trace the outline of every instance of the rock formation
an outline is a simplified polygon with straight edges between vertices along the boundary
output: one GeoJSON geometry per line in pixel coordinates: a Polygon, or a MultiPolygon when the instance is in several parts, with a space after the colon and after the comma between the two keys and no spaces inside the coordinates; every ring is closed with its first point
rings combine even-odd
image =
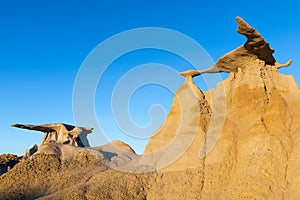
{"type": "Polygon", "coordinates": [[[193,83],[192,78],[186,78],[186,79],[182,86],[176,92],[171,109],[166,120],[159,130],[152,136],[146,147],[140,163],[150,165],[157,170],[168,166],[170,171],[170,167],[174,170],[186,169],[186,166],[193,167],[200,166],[203,164],[203,160],[199,159],[200,152],[203,151],[203,142],[205,139],[205,134],[209,125],[211,116],[211,108],[206,99],[202,91],[193,83]]]}
{"type": "MultiPolygon", "coordinates": [[[[293,77],[280,74],[278,68],[283,67],[272,59],[272,51],[269,46],[255,30],[239,18],[237,18],[239,33],[245,34],[248,38],[247,43],[219,59],[213,67],[202,72],[191,70],[182,73],[190,83],[191,78],[206,72],[230,72],[229,76],[225,81],[218,84],[216,88],[204,93],[196,91],[203,94],[198,101],[207,102],[204,110],[196,100],[186,105],[184,96],[180,98],[182,91],[181,87],[176,93],[177,100],[193,111],[200,108],[199,117],[208,107],[211,111],[210,118],[203,118],[197,123],[191,121],[196,116],[191,112],[184,117],[190,118],[189,124],[190,128],[181,130],[175,126],[186,119],[176,120],[182,118],[182,114],[173,111],[179,106],[173,106],[165,122],[150,140],[144,153],[158,152],[162,149],[161,156],[157,158],[155,162],[161,162],[160,159],[165,159],[164,156],[173,153],[168,151],[167,145],[171,143],[185,131],[201,129],[195,133],[194,139],[189,148],[170,165],[160,169],[161,173],[170,174],[169,170],[187,170],[191,173],[197,174],[197,178],[191,180],[197,180],[202,184],[198,184],[199,190],[192,190],[195,188],[187,188],[183,191],[178,188],[177,192],[181,194],[185,191],[186,197],[190,199],[295,199],[299,198],[300,178],[300,173],[298,161],[300,157],[299,139],[300,135],[300,112],[297,108],[300,104],[300,90],[293,77]],[[224,122],[222,129],[216,128],[220,131],[220,135],[214,134],[215,125],[214,121],[224,122]],[[225,106],[226,114],[221,121],[215,117],[223,112],[219,105],[225,106]],[[201,159],[199,152],[202,145],[205,150],[205,157],[201,159]],[[207,148],[213,140],[217,141],[211,150],[207,148]],[[260,44],[252,44],[255,40],[260,44]],[[207,124],[206,129],[201,124],[207,124]],[[249,48],[251,43],[254,49],[249,48]],[[174,125],[168,127],[168,123],[174,125]]],[[[171,193],[166,183],[172,179],[170,176],[160,178],[159,185],[152,188],[154,192],[152,198],[156,199],[160,196],[164,199],[168,199],[164,192],[171,193]]],[[[175,187],[180,188],[181,179],[176,179],[175,187]]],[[[180,199],[177,194],[171,199],[180,199]]],[[[189,86],[186,90],[190,90],[195,86],[189,86]]],[[[285,65],[290,65],[290,61],[285,65]]]]}
{"type": "MultiPolygon", "coordinates": [[[[277,69],[283,66],[278,64],[272,55],[273,51],[258,32],[238,17],[238,32],[248,37],[246,44],[220,58],[212,68],[206,72],[217,72],[222,71],[230,73],[228,78],[209,91],[203,93],[193,82],[191,78],[204,72],[190,71],[182,73],[186,78],[184,83],[175,94],[171,110],[161,128],[154,133],[146,147],[143,155],[139,156],[127,145],[121,142],[114,142],[100,147],[84,148],[64,144],[63,139],[58,142],[46,142],[31,158],[21,163],[5,174],[0,177],[0,199],[135,199],[139,200],[152,199],[276,199],[299,199],[300,193],[300,112],[298,108],[300,104],[300,90],[292,76],[280,74],[277,69]]],[[[45,133],[50,129],[42,128],[45,133]]]]}
{"type": "Polygon", "coordinates": [[[11,169],[18,163],[19,163],[22,158],[12,154],[3,154],[1,155],[0,156],[0,176],[5,173],[11,169]]]}
{"type": "Polygon", "coordinates": [[[103,157],[104,159],[101,161],[107,166],[116,169],[122,170],[126,170],[129,166],[133,160],[138,160],[140,156],[138,156],[132,148],[127,144],[123,142],[119,141],[113,141],[105,145],[96,147],[92,147],[89,149],[94,150],[95,150],[100,153],[103,157]]]}
{"type": "Polygon", "coordinates": [[[25,160],[29,159],[32,155],[38,151],[38,146],[35,144],[34,146],[27,150],[26,150],[24,155],[23,158],[25,160]]]}
{"type": "Polygon", "coordinates": [[[12,126],[14,127],[31,130],[40,131],[44,133],[44,136],[42,141],[42,145],[47,143],[54,142],[61,144],[69,144],[74,146],[83,147],[89,147],[89,144],[87,139],[87,135],[92,132],[93,128],[79,127],[74,126],[60,123],[62,124],[44,124],[40,125],[18,124],[13,124],[12,126]]]}
{"type": "Polygon", "coordinates": [[[200,71],[196,70],[188,70],[180,73],[185,77],[189,76],[194,77],[204,73],[228,72],[228,73],[232,72],[236,72],[240,69],[244,69],[250,65],[246,62],[250,59],[258,59],[264,62],[264,65],[274,66],[275,68],[279,68],[289,66],[292,62],[291,60],[284,64],[279,64],[272,55],[275,51],[271,49],[268,42],[266,42],[259,32],[246,23],[242,18],[238,17],[237,16],[236,20],[238,24],[237,32],[247,37],[247,40],[245,44],[230,52],[221,57],[213,66],[205,70],[200,71]]]}

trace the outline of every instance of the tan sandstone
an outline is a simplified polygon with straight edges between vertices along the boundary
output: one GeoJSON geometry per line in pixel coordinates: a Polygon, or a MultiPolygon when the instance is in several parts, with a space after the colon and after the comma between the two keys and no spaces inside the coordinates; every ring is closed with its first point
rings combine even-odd
{"type": "Polygon", "coordinates": [[[278,68],[292,64],[280,65],[272,55],[273,51],[259,33],[240,18],[237,18],[238,32],[246,36],[246,44],[220,58],[212,68],[202,71],[189,70],[181,74],[186,77],[185,81],[175,94],[171,110],[161,128],[154,133],[146,147],[143,156],[136,155],[130,147],[120,142],[116,142],[99,147],[87,148],[81,148],[64,144],[51,143],[47,148],[51,150],[35,154],[29,159],[21,163],[4,175],[0,176],[0,193],[1,199],[106,199],[136,199],[140,200],[151,199],[224,199],[228,200],[249,199],[290,200],[299,199],[300,193],[300,90],[293,77],[279,73],[278,68]],[[218,71],[230,72],[229,77],[207,92],[202,92],[193,82],[192,78],[206,72],[220,72],[218,71]],[[55,149],[59,149],[61,153],[56,153],[55,149]]]}

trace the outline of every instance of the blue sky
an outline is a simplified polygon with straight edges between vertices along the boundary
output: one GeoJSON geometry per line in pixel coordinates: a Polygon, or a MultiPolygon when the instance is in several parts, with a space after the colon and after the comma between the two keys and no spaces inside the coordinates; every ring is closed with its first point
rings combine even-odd
{"type": "MultiPolygon", "coordinates": [[[[73,88],[77,73],[82,63],[89,54],[99,43],[116,34],[133,28],[150,27],[161,27],[176,30],[192,38],[202,45],[214,60],[243,43],[246,39],[236,33],[235,17],[240,16],[259,31],[276,51],[275,56],[278,61],[283,63],[290,59],[294,61],[291,67],[279,70],[285,74],[292,74],[299,84],[300,80],[299,69],[300,64],[299,47],[300,24],[299,15],[300,7],[298,1],[248,1],[243,3],[236,1],[161,1],[156,0],[148,1],[135,0],[127,1],[118,0],[106,1],[61,1],[16,0],[12,1],[0,1],[0,76],[1,98],[0,111],[1,115],[0,124],[0,153],[12,153],[20,155],[28,148],[36,144],[40,144],[42,137],[41,133],[15,129],[9,126],[14,123],[29,123],[36,124],[62,122],[74,124],[72,108],[72,98],[73,88]]],[[[178,71],[190,69],[189,63],[179,57],[166,52],[148,49],[144,51],[137,51],[121,57],[111,64],[104,74],[97,89],[95,107],[98,119],[103,125],[103,130],[109,140],[120,139],[130,144],[138,153],[142,152],[147,140],[126,135],[113,123],[110,102],[110,96],[119,78],[131,69],[138,65],[150,63],[160,63],[169,66],[178,71]]],[[[157,85],[147,85],[135,92],[129,102],[129,108],[132,119],[140,126],[145,126],[150,122],[148,111],[153,104],[162,104],[166,115],[172,103],[172,93],[168,90],[157,85]]],[[[106,142],[91,136],[93,145],[101,145],[106,142]]],[[[201,82],[201,78],[197,78],[197,83],[201,89],[205,90],[205,85],[201,82]]],[[[158,120],[163,123],[164,114],[158,120]]],[[[179,86],[184,79],[178,79],[179,86]]]]}

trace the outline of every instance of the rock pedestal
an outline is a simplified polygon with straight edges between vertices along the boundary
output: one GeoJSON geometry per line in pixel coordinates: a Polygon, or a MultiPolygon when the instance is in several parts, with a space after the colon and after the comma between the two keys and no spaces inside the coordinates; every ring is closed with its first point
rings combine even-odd
{"type": "Polygon", "coordinates": [[[89,143],[87,139],[87,135],[92,132],[93,128],[82,127],[78,127],[66,124],[60,123],[58,124],[44,124],[40,125],[20,124],[13,124],[12,126],[14,127],[31,130],[40,131],[44,133],[44,136],[42,141],[42,145],[44,144],[53,142],[61,144],[67,144],[80,147],[90,147],[89,143]]]}

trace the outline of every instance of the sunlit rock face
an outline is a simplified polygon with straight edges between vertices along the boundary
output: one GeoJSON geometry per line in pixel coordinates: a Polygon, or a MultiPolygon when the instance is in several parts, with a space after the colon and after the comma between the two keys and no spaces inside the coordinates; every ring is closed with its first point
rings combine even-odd
{"type": "MultiPolygon", "coordinates": [[[[241,19],[237,18],[239,32],[247,37],[247,42],[243,45],[223,56],[211,68],[201,71],[190,70],[180,73],[186,77],[186,81],[176,93],[171,110],[162,127],[153,135],[145,149],[145,153],[153,153],[156,163],[161,163],[169,158],[165,155],[178,154],[177,159],[172,164],[157,168],[162,172],[193,169],[197,170],[198,180],[204,184],[199,184],[201,199],[245,199],[249,198],[260,199],[295,199],[299,194],[296,188],[300,188],[299,173],[300,173],[298,161],[300,154],[299,148],[300,112],[297,108],[300,104],[300,90],[293,77],[280,74],[278,68],[290,65],[291,61],[283,65],[279,64],[272,55],[274,51],[258,32],[241,19]],[[213,73],[216,72],[230,72],[229,78],[218,84],[216,88],[204,93],[194,86],[191,80],[194,77],[203,73],[213,73]],[[194,137],[190,141],[190,146],[181,154],[167,146],[173,143],[185,133],[192,133],[194,137]],[[220,133],[218,138],[214,132],[219,124],[223,124],[223,128],[217,128],[220,133]],[[213,138],[216,142],[211,150],[206,147],[212,144],[213,138]],[[201,147],[205,149],[205,157],[201,158],[201,147]]],[[[186,141],[181,139],[176,145],[179,150],[186,141]]],[[[162,177],[160,187],[165,186],[162,177]]],[[[175,183],[176,187],[181,187],[175,183]]]]}
{"type": "Polygon", "coordinates": [[[190,70],[180,73],[185,77],[185,81],[175,94],[172,107],[163,125],[154,133],[146,147],[143,155],[136,155],[129,145],[116,141],[99,147],[79,148],[73,133],[67,136],[74,129],[62,128],[55,129],[47,126],[33,128],[49,134],[44,138],[42,148],[28,160],[22,162],[0,177],[0,199],[128,199],[233,199],[299,199],[300,193],[300,90],[293,77],[279,73],[278,68],[291,65],[291,61],[282,65],[277,62],[269,45],[257,31],[240,18],[237,18],[238,32],[247,37],[246,43],[221,57],[211,68],[201,71],[190,70]],[[193,82],[192,78],[205,73],[215,73],[226,72],[230,73],[228,78],[209,91],[203,93],[193,82]]]}

